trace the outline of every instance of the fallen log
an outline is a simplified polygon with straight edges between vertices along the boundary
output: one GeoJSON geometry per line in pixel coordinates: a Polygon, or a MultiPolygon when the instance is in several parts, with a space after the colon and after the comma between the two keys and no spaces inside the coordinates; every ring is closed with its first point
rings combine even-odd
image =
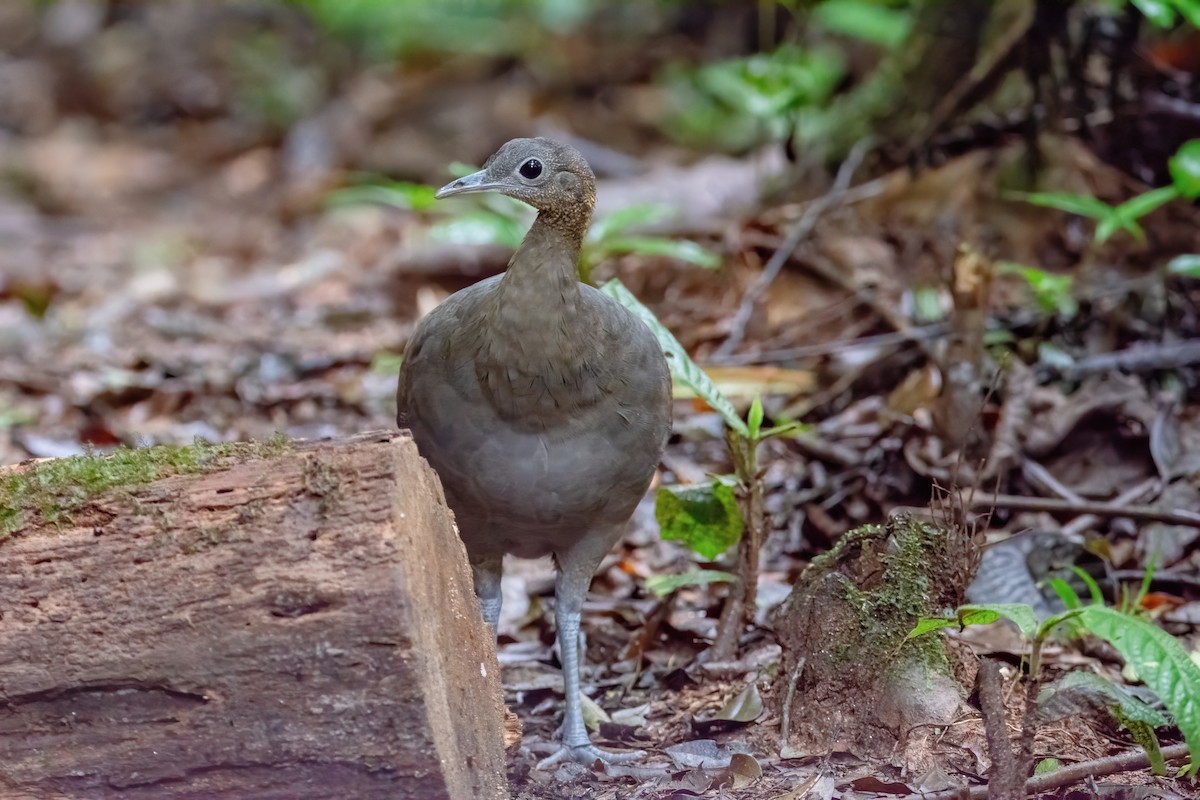
{"type": "Polygon", "coordinates": [[[30,508],[26,526],[0,541],[0,797],[7,798],[431,798],[505,798],[503,708],[496,657],[476,605],[465,556],[437,481],[407,436],[379,433],[326,442],[285,444],[273,452],[92,496],[56,527],[45,522],[48,512],[30,508]]]}

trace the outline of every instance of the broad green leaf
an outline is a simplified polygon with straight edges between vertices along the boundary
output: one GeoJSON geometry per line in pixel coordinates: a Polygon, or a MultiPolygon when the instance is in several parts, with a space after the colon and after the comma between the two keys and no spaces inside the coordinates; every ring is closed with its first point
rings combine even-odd
{"type": "Polygon", "coordinates": [[[1113,207],[1095,197],[1070,193],[1042,193],[1006,192],[1004,196],[1011,199],[1021,200],[1038,206],[1047,207],[1083,216],[1099,219],[1110,213],[1113,207]]]}
{"type": "Polygon", "coordinates": [[[1169,0],[1132,0],[1133,5],[1155,25],[1162,28],[1169,28],[1174,24],[1175,16],[1169,0]]]}
{"type": "Polygon", "coordinates": [[[911,19],[907,13],[868,0],[826,0],[815,7],[811,13],[821,25],[828,30],[888,47],[896,47],[904,42],[911,26],[911,19]]]}
{"type": "Polygon", "coordinates": [[[659,575],[648,577],[645,581],[646,588],[660,598],[680,588],[719,582],[738,582],[738,577],[732,573],[719,570],[708,570],[696,569],[681,574],[659,575]]]}
{"type": "Polygon", "coordinates": [[[1185,254],[1174,258],[1167,264],[1167,271],[1171,274],[1181,275],[1185,277],[1196,278],[1200,278],[1200,254],[1185,254]]]}
{"type": "Polygon", "coordinates": [[[601,289],[643,320],[655,335],[666,354],[671,373],[675,380],[683,384],[693,391],[721,416],[727,426],[744,437],[748,437],[749,433],[747,426],[730,401],[717,388],[706,374],[692,361],[678,341],[636,297],[616,278],[603,285],[601,289]]]}
{"type": "Polygon", "coordinates": [[[1200,0],[1172,0],[1174,7],[1192,26],[1200,28],[1200,0]]]}
{"type": "MultiPolygon", "coordinates": [[[[1121,686],[1096,673],[1083,669],[1076,669],[1065,675],[1049,687],[1049,691],[1065,691],[1096,695],[1102,697],[1108,703],[1117,707],[1123,716],[1132,720],[1137,720],[1156,728],[1169,725],[1172,721],[1157,710],[1127,691],[1121,686]]],[[[1043,700],[1039,696],[1039,704],[1043,700]]]]}
{"type": "Polygon", "coordinates": [[[1034,770],[1034,775],[1043,775],[1053,772],[1061,767],[1061,761],[1055,758],[1046,758],[1039,761],[1034,770]]]}
{"type": "Polygon", "coordinates": [[[743,521],[733,487],[718,481],[700,485],[662,487],[657,490],[655,515],[660,527],[661,539],[682,541],[706,560],[715,559],[740,539],[743,531],[743,521]]]}
{"type": "Polygon", "coordinates": [[[1175,189],[1186,198],[1193,199],[1200,197],[1200,139],[1193,139],[1183,144],[1169,162],[1169,169],[1175,189]]]}
{"type": "Polygon", "coordinates": [[[964,626],[972,624],[987,624],[1001,617],[1014,622],[1024,636],[1032,640],[1038,633],[1041,623],[1030,605],[1017,603],[995,603],[993,604],[968,604],[959,608],[958,617],[964,626]]]}
{"type": "Polygon", "coordinates": [[[955,628],[959,626],[959,620],[956,618],[936,618],[926,618],[920,619],[911,631],[907,634],[906,639],[912,639],[923,635],[930,632],[947,628],[955,628]]]}
{"type": "Polygon", "coordinates": [[[619,232],[636,225],[651,225],[668,218],[674,213],[670,207],[659,204],[639,204],[615,210],[596,220],[588,232],[587,239],[588,243],[599,243],[619,232]]]}
{"type": "Polygon", "coordinates": [[[676,239],[645,236],[615,236],[600,243],[598,247],[608,253],[632,253],[667,257],[711,269],[719,268],[722,264],[721,257],[696,242],[685,239],[676,239]]]}
{"type": "Polygon", "coordinates": [[[1166,765],[1161,752],[1160,743],[1153,727],[1143,721],[1126,717],[1119,707],[1110,707],[1110,712],[1116,721],[1128,731],[1131,737],[1145,752],[1150,763],[1151,773],[1155,775],[1164,775],[1166,771],[1166,765]]]}
{"type": "Polygon", "coordinates": [[[1081,619],[1091,632],[1113,645],[1163,703],[1174,718],[1188,745],[1191,764],[1188,774],[1195,775],[1200,768],[1200,669],[1177,640],[1157,626],[1106,607],[1090,606],[1080,611],[1081,619]]]}

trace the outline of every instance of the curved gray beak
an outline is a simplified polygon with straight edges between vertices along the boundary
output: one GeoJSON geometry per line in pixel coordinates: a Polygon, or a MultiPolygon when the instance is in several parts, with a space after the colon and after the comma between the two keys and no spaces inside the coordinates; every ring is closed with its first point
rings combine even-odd
{"type": "Polygon", "coordinates": [[[500,184],[485,181],[486,173],[484,169],[455,180],[441,188],[435,193],[436,200],[459,194],[482,192],[498,189],[500,184]]]}

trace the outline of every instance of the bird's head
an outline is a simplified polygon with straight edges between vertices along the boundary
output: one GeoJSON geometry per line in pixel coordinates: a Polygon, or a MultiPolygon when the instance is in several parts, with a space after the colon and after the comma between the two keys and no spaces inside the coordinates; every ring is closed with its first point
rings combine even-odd
{"type": "Polygon", "coordinates": [[[458,179],[439,189],[435,196],[439,199],[459,194],[479,192],[497,192],[515,198],[541,211],[564,211],[584,209],[589,216],[595,201],[595,177],[585,158],[574,147],[546,138],[522,138],[509,141],[487,160],[483,169],[458,179]]]}

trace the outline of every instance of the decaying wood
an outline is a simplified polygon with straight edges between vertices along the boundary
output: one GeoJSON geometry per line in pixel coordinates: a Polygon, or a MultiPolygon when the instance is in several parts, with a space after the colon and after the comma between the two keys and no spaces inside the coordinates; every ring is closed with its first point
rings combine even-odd
{"type": "Polygon", "coordinates": [[[772,625],[784,650],[783,665],[773,693],[777,703],[787,702],[791,727],[785,734],[793,749],[807,753],[827,753],[837,746],[867,758],[891,757],[917,767],[926,752],[922,742],[939,725],[946,725],[961,712],[963,693],[939,638],[905,639],[918,620],[962,603],[962,570],[972,541],[966,534],[896,515],[886,525],[862,527],[846,534],[831,551],[815,559],[797,581],[788,600],[775,613],[772,625]]]}
{"type": "Polygon", "coordinates": [[[23,532],[0,545],[0,794],[5,798],[504,798],[503,713],[497,663],[473,596],[466,559],[435,478],[406,437],[384,433],[299,446],[272,460],[246,463],[208,474],[175,477],[100,498],[74,528],[23,532]]]}

